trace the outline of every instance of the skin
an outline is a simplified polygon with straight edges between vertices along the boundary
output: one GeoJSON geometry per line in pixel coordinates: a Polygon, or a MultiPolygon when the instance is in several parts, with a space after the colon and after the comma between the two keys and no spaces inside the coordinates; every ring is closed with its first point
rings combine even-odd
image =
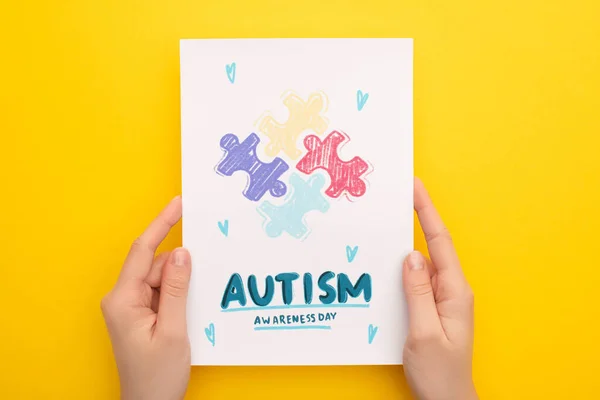
{"type": "Polygon", "coordinates": [[[417,250],[408,255],[403,264],[403,283],[409,312],[409,332],[404,349],[404,371],[408,382],[415,397],[421,400],[468,400],[478,399],[472,379],[472,365],[474,318],[474,300],[473,293],[464,276],[449,232],[435,208],[425,188],[419,179],[415,179],[414,194],[414,204],[427,244],[431,260],[427,260],[417,250]]]}
{"type": "Polygon", "coordinates": [[[189,381],[191,358],[186,322],[186,302],[191,270],[190,254],[184,249],[176,249],[172,252],[155,256],[156,249],[181,217],[181,200],[178,196],[169,204],[132,245],[115,287],[102,300],[101,306],[110,336],[121,383],[121,399],[126,400],[178,400],[183,398],[189,381]]]}
{"type": "MultiPolygon", "coordinates": [[[[188,251],[182,248],[155,256],[156,249],[181,217],[181,198],[176,196],[132,245],[115,287],[102,299],[101,306],[111,340],[121,383],[121,399],[126,400],[179,400],[184,398],[190,375],[190,348],[186,324],[186,302],[191,271],[191,261],[188,251]]],[[[414,396],[420,400],[469,400],[478,399],[472,379],[473,329],[473,294],[464,276],[449,233],[420,180],[415,179],[415,208],[428,245],[431,261],[416,251],[408,255],[403,264],[403,283],[409,311],[409,333],[404,350],[404,371],[414,396]]]]}

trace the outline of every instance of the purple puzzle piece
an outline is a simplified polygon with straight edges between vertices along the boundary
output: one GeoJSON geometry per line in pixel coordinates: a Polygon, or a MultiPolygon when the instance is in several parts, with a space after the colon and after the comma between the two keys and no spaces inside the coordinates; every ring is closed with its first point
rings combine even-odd
{"type": "Polygon", "coordinates": [[[251,133],[244,141],[240,143],[238,137],[234,134],[227,134],[222,137],[220,145],[226,154],[221,160],[216,168],[216,172],[221,175],[230,176],[237,171],[246,171],[249,176],[248,184],[243,192],[244,196],[252,201],[259,201],[268,190],[273,197],[282,197],[286,192],[288,187],[278,178],[289,169],[288,165],[283,159],[276,157],[271,163],[265,163],[259,160],[256,154],[256,147],[260,143],[260,139],[255,133],[251,133]]]}

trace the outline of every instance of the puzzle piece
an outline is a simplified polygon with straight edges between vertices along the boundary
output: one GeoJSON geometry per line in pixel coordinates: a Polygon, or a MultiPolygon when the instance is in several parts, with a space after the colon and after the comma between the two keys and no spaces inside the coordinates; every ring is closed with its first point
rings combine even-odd
{"type": "Polygon", "coordinates": [[[318,93],[314,93],[310,95],[307,102],[294,93],[290,93],[283,100],[284,105],[289,109],[289,116],[287,122],[284,124],[279,123],[270,115],[265,116],[259,123],[259,130],[271,140],[266,147],[265,152],[268,156],[273,157],[283,151],[290,159],[295,160],[303,153],[297,148],[297,140],[300,134],[306,130],[310,130],[319,135],[323,134],[327,128],[328,122],[321,114],[326,110],[327,104],[327,100],[324,94],[318,93]]]}
{"type": "Polygon", "coordinates": [[[264,218],[270,220],[265,226],[265,231],[269,237],[278,237],[285,231],[295,238],[302,238],[310,231],[304,222],[304,217],[307,212],[315,210],[325,213],[329,208],[329,204],[326,198],[321,194],[321,190],[325,184],[325,179],[321,174],[317,174],[310,177],[308,181],[304,181],[299,175],[294,173],[290,177],[290,182],[293,187],[293,191],[287,202],[280,206],[276,206],[267,201],[263,202],[259,207],[258,210],[264,218]]]}
{"type": "Polygon", "coordinates": [[[366,184],[360,177],[368,170],[369,166],[363,159],[357,156],[349,161],[342,161],[338,154],[338,148],[349,139],[345,134],[337,131],[332,131],[322,142],[316,135],[310,135],[305,138],[304,145],[309,152],[297,163],[297,169],[305,174],[309,174],[319,168],[327,171],[331,179],[331,183],[325,193],[332,198],[338,198],[345,190],[351,195],[355,197],[361,197],[366,191],[366,184]]]}
{"type": "Polygon", "coordinates": [[[256,148],[261,139],[253,132],[244,141],[240,143],[238,137],[233,134],[227,134],[223,136],[220,142],[220,146],[226,153],[219,163],[216,167],[216,172],[221,175],[230,176],[237,171],[246,171],[249,176],[248,183],[242,194],[251,201],[259,201],[268,190],[274,197],[283,196],[287,190],[286,185],[278,178],[290,168],[285,161],[278,157],[269,163],[265,163],[259,160],[256,154],[256,148]]]}

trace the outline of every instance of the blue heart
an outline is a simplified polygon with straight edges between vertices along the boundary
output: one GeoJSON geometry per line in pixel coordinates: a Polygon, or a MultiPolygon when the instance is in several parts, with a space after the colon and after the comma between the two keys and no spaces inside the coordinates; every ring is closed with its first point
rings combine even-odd
{"type": "Polygon", "coordinates": [[[368,93],[364,93],[360,90],[358,90],[357,93],[357,105],[358,111],[361,111],[365,105],[369,97],[369,95],[368,93]]]}
{"type": "Polygon", "coordinates": [[[235,80],[236,68],[236,63],[234,62],[231,64],[227,64],[226,67],[226,71],[229,81],[233,84],[235,80]]]}
{"type": "Polygon", "coordinates": [[[373,341],[376,334],[379,328],[371,324],[370,324],[368,328],[368,342],[370,345],[373,341]]]}
{"type": "Polygon", "coordinates": [[[207,338],[214,348],[215,344],[215,327],[213,323],[210,323],[209,327],[204,330],[207,338]]]}
{"type": "Polygon", "coordinates": [[[356,255],[358,250],[358,246],[356,246],[353,248],[349,247],[351,246],[346,246],[346,251],[348,262],[351,263],[354,259],[356,255]]]}
{"type": "Polygon", "coordinates": [[[218,224],[218,226],[223,235],[227,237],[228,235],[229,222],[230,221],[226,220],[223,222],[219,221],[218,224]]]}

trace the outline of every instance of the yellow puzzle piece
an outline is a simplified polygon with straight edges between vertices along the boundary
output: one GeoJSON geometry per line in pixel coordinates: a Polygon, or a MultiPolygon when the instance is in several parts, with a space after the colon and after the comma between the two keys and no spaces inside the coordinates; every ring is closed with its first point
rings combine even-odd
{"type": "Polygon", "coordinates": [[[290,159],[295,160],[303,153],[298,149],[297,140],[300,134],[306,130],[310,130],[318,135],[323,134],[327,128],[328,124],[328,120],[322,115],[327,109],[327,98],[324,93],[319,92],[310,94],[306,102],[295,93],[289,93],[284,97],[283,102],[289,111],[288,121],[284,124],[277,122],[271,115],[267,115],[259,121],[258,130],[270,139],[265,150],[266,155],[272,157],[276,156],[282,150],[290,159]]]}

